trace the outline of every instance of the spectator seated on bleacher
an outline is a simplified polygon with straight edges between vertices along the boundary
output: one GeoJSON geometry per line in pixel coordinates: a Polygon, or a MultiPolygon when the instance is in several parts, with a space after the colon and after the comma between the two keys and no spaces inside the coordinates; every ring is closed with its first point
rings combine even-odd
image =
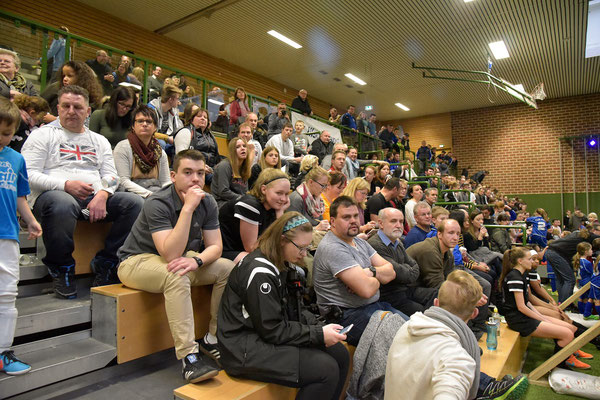
{"type": "Polygon", "coordinates": [[[235,88],[234,97],[234,101],[230,102],[229,115],[229,121],[231,125],[236,125],[244,121],[246,116],[250,111],[246,94],[245,90],[241,87],[235,88]]]}
{"type": "Polygon", "coordinates": [[[299,388],[296,399],[319,399],[338,400],[343,389],[349,366],[349,357],[346,349],[340,342],[347,336],[337,333],[343,326],[335,324],[324,325],[316,320],[316,316],[305,310],[296,296],[300,288],[294,285],[296,272],[289,264],[301,262],[306,255],[312,240],[312,226],[307,219],[294,211],[285,214],[271,225],[260,238],[257,249],[248,255],[232,272],[227,283],[219,312],[218,327],[219,346],[221,351],[221,363],[227,373],[237,377],[275,383],[286,386],[299,388]]]}
{"type": "Polygon", "coordinates": [[[384,208],[379,213],[379,224],[380,228],[377,233],[370,237],[368,242],[384,259],[392,264],[396,275],[394,280],[380,287],[381,301],[387,302],[400,311],[409,316],[417,312],[421,312],[433,305],[433,300],[437,294],[437,290],[433,288],[420,287],[417,283],[420,272],[417,262],[408,255],[400,239],[403,233],[404,223],[404,217],[402,211],[394,208],[384,208]]]}
{"type": "Polygon", "coordinates": [[[333,153],[334,153],[338,151],[342,151],[345,155],[348,151],[348,145],[342,142],[338,142],[333,145],[333,150],[331,154],[329,154],[325,155],[321,163],[320,164],[323,168],[329,171],[331,170],[332,164],[333,153]]]}
{"type": "Polygon", "coordinates": [[[410,198],[407,202],[405,206],[405,217],[408,223],[409,228],[416,226],[416,221],[414,215],[414,209],[417,203],[421,201],[423,197],[423,190],[420,184],[414,184],[409,187],[408,194],[410,198]]]}
{"type": "Polygon", "coordinates": [[[175,86],[165,84],[160,98],[157,98],[148,103],[148,106],[155,110],[158,120],[156,137],[163,148],[166,148],[166,143],[173,145],[174,141],[173,136],[183,125],[178,115],[178,110],[179,100],[182,94],[182,90],[175,86]]]}
{"type": "MultiPolygon", "coordinates": [[[[451,219],[447,219],[438,224],[438,229],[437,236],[425,239],[424,241],[417,243],[407,249],[407,254],[415,260],[420,267],[419,286],[438,289],[446,278],[455,268],[453,251],[458,243],[460,232],[460,224],[455,220],[451,219]]],[[[479,306],[479,314],[472,323],[472,329],[479,338],[485,330],[485,321],[488,315],[487,306],[487,302],[482,302],[479,306]]],[[[491,286],[489,282],[475,274],[472,270],[466,269],[480,284],[487,299],[491,292],[491,286]]]]}
{"type": "Polygon", "coordinates": [[[209,115],[207,110],[201,108],[193,103],[189,103],[184,110],[184,116],[183,127],[174,133],[174,139],[175,153],[188,149],[194,149],[199,151],[205,156],[205,165],[206,171],[205,182],[208,186],[212,183],[213,173],[213,169],[220,161],[224,157],[219,154],[218,145],[216,139],[210,129],[209,115]]]}
{"type": "Polygon", "coordinates": [[[463,226],[463,231],[464,247],[466,248],[470,258],[481,263],[485,263],[487,266],[485,273],[491,277],[490,283],[494,285],[502,270],[502,254],[491,251],[489,245],[489,234],[483,224],[483,215],[480,211],[476,209],[468,215],[468,223],[466,217],[463,226]]]}
{"type": "MultiPolygon", "coordinates": [[[[260,144],[261,150],[265,145],[268,140],[268,136],[267,132],[263,127],[259,127],[259,120],[257,114],[253,112],[249,112],[246,117],[246,123],[250,124],[252,135],[252,139],[254,139],[254,143],[260,144]]],[[[257,154],[261,154],[258,151],[257,154]]]]}
{"type": "Polygon", "coordinates": [[[357,204],[359,213],[359,233],[358,237],[359,237],[367,241],[369,232],[376,227],[376,221],[365,221],[365,212],[369,186],[365,180],[361,178],[354,178],[348,182],[347,186],[341,194],[341,196],[347,196],[355,200],[357,204]]]}
{"type": "Polygon", "coordinates": [[[298,94],[298,95],[292,102],[291,107],[297,110],[302,114],[306,116],[311,116],[313,113],[307,98],[308,93],[305,89],[301,89],[298,94]]]}
{"type": "MultiPolygon", "coordinates": [[[[509,250],[512,246],[512,239],[510,235],[509,229],[500,228],[498,229],[494,229],[491,235],[490,240],[490,247],[492,251],[497,252],[504,254],[505,251],[509,250]]],[[[508,213],[502,212],[496,218],[496,223],[499,225],[510,225],[510,217],[508,213]]]]}
{"type": "Polygon", "coordinates": [[[385,208],[393,207],[391,202],[397,198],[401,189],[401,184],[399,178],[390,178],[385,184],[381,190],[369,198],[366,204],[365,217],[365,222],[373,221],[377,222],[379,212],[385,208]]]}
{"type": "Polygon", "coordinates": [[[297,120],[294,125],[294,132],[290,138],[294,145],[294,156],[300,156],[307,155],[310,144],[310,139],[308,135],[302,133],[304,129],[305,125],[302,120],[297,120]]]}
{"type": "Polygon", "coordinates": [[[330,207],[334,200],[341,195],[346,186],[347,182],[346,176],[344,174],[336,172],[328,172],[329,176],[329,181],[327,186],[321,194],[321,198],[324,204],[323,219],[328,221],[330,218],[330,207]]]}
{"type": "Polygon", "coordinates": [[[276,219],[282,215],[289,206],[289,197],[290,185],[288,176],[281,169],[268,168],[260,174],[253,188],[246,194],[237,199],[230,200],[221,207],[219,214],[219,221],[222,228],[223,256],[237,263],[255,248],[258,238],[276,219]]]}
{"type": "Polygon", "coordinates": [[[22,147],[32,131],[36,129],[43,121],[45,115],[50,111],[48,103],[42,98],[38,96],[30,96],[22,94],[14,98],[13,102],[18,107],[21,112],[21,118],[16,130],[8,146],[18,152],[21,152],[22,147]]]}
{"type": "Polygon", "coordinates": [[[147,85],[149,93],[149,100],[153,100],[161,95],[163,86],[163,83],[160,77],[162,73],[162,68],[158,66],[155,66],[147,80],[147,85]]]}
{"type": "Polygon", "coordinates": [[[19,71],[21,64],[20,59],[16,53],[8,49],[0,48],[0,95],[6,98],[12,99],[19,94],[24,94],[30,96],[36,96],[39,94],[33,85],[33,83],[27,80],[19,71]]]}
{"type": "Polygon", "coordinates": [[[274,146],[268,146],[263,150],[257,163],[252,166],[251,171],[251,175],[248,181],[248,186],[249,190],[253,188],[255,183],[259,176],[262,171],[270,168],[281,169],[281,160],[279,155],[279,151],[274,146]]]}
{"type": "Polygon", "coordinates": [[[331,165],[328,172],[333,173],[341,173],[345,176],[347,180],[349,180],[346,162],[346,152],[342,150],[335,150],[331,157],[331,165]]]}
{"type": "MultiPolygon", "coordinates": [[[[373,161],[367,160],[358,160],[358,150],[352,146],[348,148],[347,156],[345,160],[345,168],[347,172],[348,179],[351,180],[357,177],[361,176],[360,168],[368,164],[373,163],[373,161]]],[[[382,161],[374,161],[378,164],[382,161]]]]}
{"type": "Polygon", "coordinates": [[[74,248],[73,234],[78,220],[87,218],[92,223],[104,221],[113,223],[105,242],[105,247],[97,253],[91,263],[95,276],[93,285],[97,286],[118,282],[116,273],[118,261],[117,251],[123,243],[139,213],[143,203],[142,197],[132,193],[116,192],[117,174],[110,145],[107,139],[85,127],[84,122],[90,111],[87,91],[81,87],[68,85],[59,90],[59,106],[60,126],[45,126],[33,132],[23,147],[22,153],[26,161],[32,193],[29,201],[44,231],[43,237],[46,253],[43,261],[53,279],[55,293],[62,298],[75,298],[77,294],[75,280],[75,261],[72,255],[74,248]]]}
{"type": "Polygon", "coordinates": [[[120,63],[115,71],[112,72],[113,78],[112,84],[113,88],[117,88],[121,83],[135,83],[127,71],[127,64],[123,63],[120,63]]]}
{"type": "Polygon", "coordinates": [[[211,192],[215,198],[220,209],[228,200],[237,199],[248,191],[248,179],[250,179],[252,163],[251,154],[247,148],[247,143],[244,139],[239,138],[230,140],[228,147],[229,153],[229,157],[223,159],[215,167],[213,173],[213,179],[211,185],[211,192]]]}
{"type": "Polygon", "coordinates": [[[305,178],[309,171],[310,171],[314,168],[319,167],[319,161],[317,156],[310,154],[306,154],[308,155],[304,156],[300,164],[300,170],[298,174],[292,181],[292,190],[294,190],[305,181],[305,178]]]}
{"type": "Polygon", "coordinates": [[[365,179],[370,186],[370,188],[368,196],[370,197],[372,196],[380,190],[375,184],[376,180],[375,178],[376,172],[376,167],[373,165],[367,165],[364,170],[364,175],[363,179],[365,179]]]}
{"type": "Polygon", "coordinates": [[[268,137],[269,139],[273,136],[281,133],[284,126],[291,123],[290,116],[286,109],[286,103],[279,103],[277,107],[277,111],[268,115],[268,137]]]}
{"type": "Polygon", "coordinates": [[[315,155],[319,158],[319,164],[322,164],[324,159],[326,155],[331,155],[334,150],[334,144],[331,140],[331,135],[327,130],[323,130],[318,138],[311,143],[311,147],[309,153],[315,155]]]}
{"type": "MultiPolygon", "coordinates": [[[[237,137],[244,139],[248,143],[248,147],[249,153],[252,153],[251,156],[253,160],[253,165],[256,165],[261,155],[262,151],[262,147],[259,141],[253,138],[252,129],[250,123],[245,122],[240,124],[238,128],[238,132],[237,137]]],[[[251,115],[255,116],[255,113],[250,113],[251,115]]]]}
{"type": "Polygon", "coordinates": [[[431,229],[432,215],[431,208],[428,203],[424,201],[420,201],[414,208],[414,214],[416,225],[411,228],[404,240],[404,244],[407,249],[416,243],[421,242],[426,239],[427,236],[431,229]]]}
{"type": "Polygon", "coordinates": [[[312,226],[321,231],[326,231],[329,225],[328,221],[324,222],[322,218],[325,208],[321,195],[327,187],[329,179],[328,172],[317,165],[307,173],[303,182],[290,194],[290,205],[287,211],[295,211],[300,213],[309,220],[312,226]]]}
{"type": "Polygon", "coordinates": [[[467,322],[478,314],[476,306],[482,297],[481,287],[474,278],[464,271],[453,271],[440,288],[438,297],[434,301],[434,306],[423,313],[415,313],[409,321],[402,326],[396,335],[388,353],[385,380],[385,399],[432,399],[436,398],[461,399],[496,399],[505,398],[510,393],[518,396],[526,390],[529,381],[524,376],[506,377],[498,382],[480,371],[480,350],[476,338],[467,326],[467,322]]]}
{"type": "Polygon", "coordinates": [[[424,190],[423,200],[432,208],[433,208],[435,204],[438,200],[438,189],[435,187],[430,187],[424,190]]]}
{"type": "Polygon", "coordinates": [[[134,111],[133,126],[126,139],[118,143],[113,152],[113,156],[119,179],[120,189],[124,191],[134,193],[146,198],[163,187],[171,183],[169,165],[167,156],[154,136],[157,122],[156,113],[146,105],[141,105],[134,111]]]}
{"type": "Polygon", "coordinates": [[[382,258],[365,240],[356,237],[359,233],[358,207],[354,199],[346,196],[340,196],[331,204],[330,231],[322,239],[315,254],[313,267],[314,283],[320,313],[329,321],[339,323],[344,326],[355,325],[348,334],[347,342],[352,345],[356,345],[368,323],[371,314],[378,310],[388,311],[399,314],[406,320],[406,316],[394,308],[388,303],[380,301],[379,289],[381,284],[386,284],[395,279],[395,272],[391,263],[382,258]]]}
{"type": "Polygon", "coordinates": [[[293,125],[290,123],[286,123],[283,127],[280,133],[273,136],[267,141],[266,146],[271,146],[276,147],[279,151],[282,162],[282,166],[287,166],[287,171],[295,175],[299,172],[299,164],[304,156],[295,157],[294,152],[294,145],[290,138],[293,132],[293,125]]]}
{"type": "Polygon", "coordinates": [[[220,257],[222,252],[221,233],[219,229],[217,204],[212,196],[203,191],[205,170],[203,154],[195,150],[185,150],[175,156],[172,175],[173,184],[162,189],[148,198],[127,239],[119,251],[120,264],[118,272],[121,280],[125,286],[145,291],[164,294],[166,314],[175,346],[176,355],[183,363],[183,378],[192,383],[213,377],[218,373],[217,369],[207,364],[199,350],[218,361],[219,355],[216,336],[218,307],[229,275],[234,266],[231,261],[220,257]],[[195,341],[193,310],[190,294],[190,286],[213,285],[210,306],[211,319],[209,325],[209,331],[199,343],[195,341]]]}
{"type": "MultiPolygon", "coordinates": [[[[86,63],[79,61],[67,61],[60,69],[61,74],[59,80],[47,86],[41,95],[48,103],[52,113],[45,118],[45,122],[50,122],[56,119],[59,114],[57,109],[58,101],[58,94],[60,89],[68,85],[76,85],[85,89],[88,93],[90,107],[94,110],[100,106],[103,95],[102,89],[92,69],[86,63]]],[[[56,126],[61,125],[56,122],[56,126]]]]}
{"type": "Polygon", "coordinates": [[[94,59],[87,60],[86,63],[94,72],[99,83],[102,87],[104,95],[110,95],[113,89],[112,84],[114,78],[112,74],[112,68],[110,64],[110,58],[107,53],[103,50],[96,50],[96,58],[94,59]]]}
{"type": "Polygon", "coordinates": [[[89,123],[90,130],[100,134],[107,138],[113,148],[122,140],[126,139],[132,125],[133,119],[133,112],[137,107],[137,98],[132,88],[120,86],[113,91],[108,106],[104,108],[94,111],[91,115],[89,123]]]}

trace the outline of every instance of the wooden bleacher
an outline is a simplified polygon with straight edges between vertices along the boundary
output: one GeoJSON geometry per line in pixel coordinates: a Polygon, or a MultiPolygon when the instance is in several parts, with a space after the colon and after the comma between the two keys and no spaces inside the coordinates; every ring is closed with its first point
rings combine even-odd
{"type": "Polygon", "coordinates": [[[487,336],[486,332],[480,339],[478,344],[483,351],[481,358],[481,371],[496,379],[500,379],[507,374],[516,376],[520,373],[524,357],[530,338],[528,337],[521,337],[519,333],[509,329],[506,323],[501,323],[501,335],[498,339],[498,345],[497,349],[492,351],[487,349],[486,342],[487,336]]]}

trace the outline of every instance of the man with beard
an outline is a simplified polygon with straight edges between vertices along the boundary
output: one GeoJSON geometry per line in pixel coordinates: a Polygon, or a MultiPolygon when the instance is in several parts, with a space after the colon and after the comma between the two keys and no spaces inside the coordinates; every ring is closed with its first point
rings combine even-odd
{"type": "Polygon", "coordinates": [[[354,199],[347,196],[341,196],[332,202],[330,210],[330,221],[331,231],[324,236],[315,254],[313,270],[314,274],[314,283],[319,309],[323,316],[344,326],[353,324],[353,328],[347,335],[347,342],[352,345],[357,345],[360,338],[374,312],[379,310],[395,312],[408,321],[408,317],[394,308],[388,303],[379,301],[379,291],[380,285],[389,283],[396,278],[396,273],[391,263],[382,258],[367,242],[357,237],[359,230],[358,206],[354,199]]]}

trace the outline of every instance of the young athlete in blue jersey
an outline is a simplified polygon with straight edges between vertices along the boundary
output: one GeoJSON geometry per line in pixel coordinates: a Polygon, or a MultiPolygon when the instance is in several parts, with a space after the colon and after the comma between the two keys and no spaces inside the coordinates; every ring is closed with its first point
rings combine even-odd
{"type": "Polygon", "coordinates": [[[594,265],[587,258],[592,256],[592,245],[586,242],[582,242],[577,245],[577,252],[573,258],[573,264],[574,270],[579,272],[580,279],[579,282],[579,287],[582,287],[591,281],[592,283],[590,289],[581,296],[578,302],[578,309],[583,315],[585,320],[600,320],[600,288],[597,287],[600,283],[600,276],[598,276],[598,271],[594,269],[594,265]],[[598,315],[592,315],[592,308],[595,304],[598,315]]]}
{"type": "Polygon", "coordinates": [[[552,226],[548,221],[547,214],[545,210],[541,208],[535,209],[535,211],[533,216],[526,219],[526,223],[532,225],[532,231],[529,239],[530,243],[539,245],[541,250],[547,246],[547,239],[548,229],[552,226]]]}

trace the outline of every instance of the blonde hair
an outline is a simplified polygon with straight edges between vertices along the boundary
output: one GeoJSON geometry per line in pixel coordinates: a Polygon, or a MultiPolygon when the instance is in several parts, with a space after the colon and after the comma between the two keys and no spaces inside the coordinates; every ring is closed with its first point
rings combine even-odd
{"type": "Polygon", "coordinates": [[[590,243],[586,242],[580,242],[577,246],[577,251],[575,255],[574,255],[572,259],[573,268],[576,272],[579,269],[580,265],[580,259],[584,257],[586,252],[592,249],[592,245],[590,243]]]}
{"type": "Polygon", "coordinates": [[[301,162],[300,167],[300,172],[306,172],[315,167],[319,165],[318,157],[314,155],[310,154],[304,156],[301,162]]]}
{"type": "Polygon", "coordinates": [[[449,215],[450,213],[448,210],[443,207],[439,206],[434,206],[432,209],[432,217],[433,219],[437,219],[440,215],[449,215]]]}
{"type": "Polygon", "coordinates": [[[441,286],[438,294],[439,306],[464,320],[468,319],[472,314],[483,293],[482,288],[475,278],[465,271],[459,270],[451,272],[441,286]]]}
{"type": "Polygon", "coordinates": [[[261,171],[253,187],[248,193],[249,194],[255,197],[262,203],[264,203],[266,199],[264,194],[261,189],[264,184],[267,187],[280,179],[285,179],[289,181],[287,174],[280,169],[272,168],[268,168],[261,171]]]}
{"type": "Polygon", "coordinates": [[[311,180],[315,181],[320,178],[324,176],[327,176],[329,182],[329,176],[327,171],[321,167],[317,166],[316,166],[309,171],[305,177],[305,182],[309,180],[311,180]]]}
{"type": "Polygon", "coordinates": [[[240,178],[244,181],[247,182],[251,174],[251,169],[253,160],[251,154],[246,150],[247,156],[241,163],[237,155],[236,146],[238,141],[242,141],[247,150],[247,141],[238,137],[231,140],[228,146],[229,154],[228,158],[232,166],[234,178],[240,178]]]}
{"type": "MultiPolygon", "coordinates": [[[[367,190],[367,193],[370,189],[370,184],[361,177],[357,177],[350,181],[342,192],[340,196],[347,196],[355,199],[355,192],[359,190],[367,190]]],[[[364,210],[366,207],[366,200],[357,204],[364,210]]]]}
{"type": "Polygon", "coordinates": [[[537,208],[535,211],[535,213],[542,217],[545,221],[548,221],[548,217],[546,211],[542,208],[537,208]]]}
{"type": "Polygon", "coordinates": [[[177,95],[181,96],[183,92],[182,91],[181,89],[175,86],[165,84],[162,91],[161,98],[161,103],[165,103],[174,96],[177,95]]]}
{"type": "Polygon", "coordinates": [[[0,96],[0,123],[4,123],[8,126],[13,126],[13,135],[20,124],[21,118],[21,114],[17,105],[12,102],[8,99],[4,97],[0,96]]]}
{"type": "Polygon", "coordinates": [[[258,163],[262,170],[273,168],[281,169],[281,159],[279,151],[276,147],[272,146],[267,146],[262,152],[259,160],[258,163]],[[275,167],[273,167],[269,166],[266,162],[266,156],[272,151],[276,151],[278,156],[278,161],[275,167]]]}

